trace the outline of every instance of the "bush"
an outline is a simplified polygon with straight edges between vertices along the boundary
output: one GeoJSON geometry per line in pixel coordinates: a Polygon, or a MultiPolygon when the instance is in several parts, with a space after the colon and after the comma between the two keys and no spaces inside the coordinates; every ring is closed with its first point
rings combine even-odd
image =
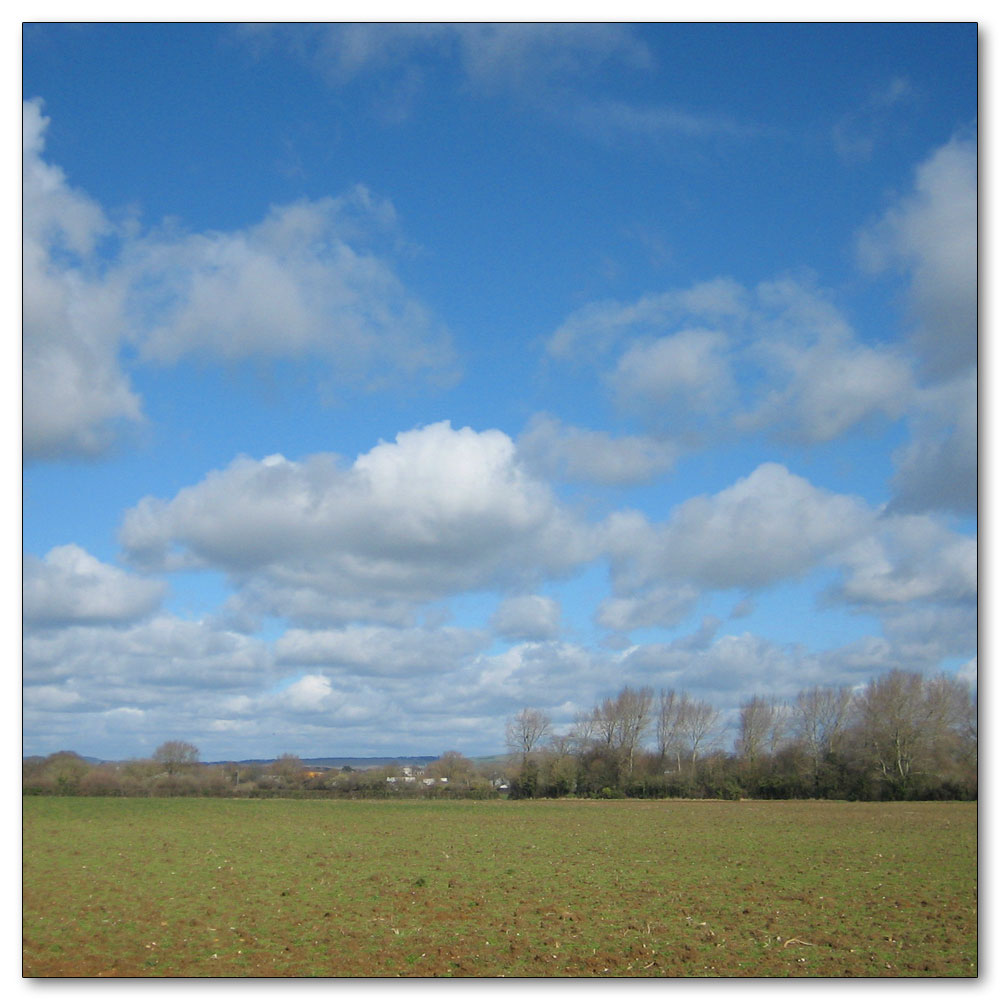
{"type": "Polygon", "coordinates": [[[620,799],[625,798],[625,794],[621,789],[608,786],[604,786],[597,793],[595,797],[602,799],[620,799]]]}

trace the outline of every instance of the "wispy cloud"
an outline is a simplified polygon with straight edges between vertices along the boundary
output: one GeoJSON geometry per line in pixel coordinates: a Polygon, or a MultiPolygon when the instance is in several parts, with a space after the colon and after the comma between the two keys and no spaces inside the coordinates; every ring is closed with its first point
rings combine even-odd
{"type": "Polygon", "coordinates": [[[571,104],[567,110],[571,121],[583,132],[607,142],[625,139],[632,139],[659,142],[684,139],[748,139],[774,133],[772,129],[750,123],[741,122],[729,116],[707,112],[699,113],[677,107],[655,105],[639,106],[623,101],[606,99],[594,101],[582,99],[571,104]]]}
{"type": "Polygon", "coordinates": [[[833,126],[833,141],[836,152],[845,162],[852,163],[865,161],[871,158],[877,146],[884,142],[891,127],[893,117],[900,105],[904,105],[914,97],[914,87],[906,77],[897,76],[888,81],[885,85],[873,91],[864,103],[841,117],[833,126]]]}
{"type": "Polygon", "coordinates": [[[665,140],[748,139],[774,131],[724,114],[667,104],[638,105],[623,99],[589,96],[595,81],[606,79],[609,72],[651,75],[658,70],[652,52],[631,26],[612,23],[482,23],[474,24],[356,24],[316,26],[256,26],[240,29],[242,39],[260,53],[276,46],[305,62],[332,87],[346,87],[359,78],[379,77],[390,82],[384,94],[399,94],[397,110],[387,113],[384,95],[379,104],[385,118],[406,119],[423,84],[429,54],[453,67],[457,87],[482,97],[504,96],[520,106],[541,113],[554,122],[606,143],[630,139],[658,142],[665,140]]]}

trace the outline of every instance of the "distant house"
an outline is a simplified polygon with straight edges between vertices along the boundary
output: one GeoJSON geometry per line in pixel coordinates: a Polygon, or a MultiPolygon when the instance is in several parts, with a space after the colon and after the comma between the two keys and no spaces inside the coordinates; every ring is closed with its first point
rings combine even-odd
{"type": "MultiPolygon", "coordinates": [[[[398,768],[402,776],[390,776],[386,778],[387,782],[395,784],[399,782],[400,778],[404,783],[413,784],[417,782],[421,769],[411,765],[403,765],[398,768]]],[[[428,784],[427,779],[423,783],[428,784]]],[[[433,783],[433,778],[430,782],[433,783]]]]}

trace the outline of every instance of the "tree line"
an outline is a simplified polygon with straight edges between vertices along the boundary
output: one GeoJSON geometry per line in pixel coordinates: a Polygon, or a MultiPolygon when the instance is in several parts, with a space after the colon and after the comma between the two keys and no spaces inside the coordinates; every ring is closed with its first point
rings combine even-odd
{"type": "Polygon", "coordinates": [[[94,764],[69,751],[23,760],[23,794],[106,795],[196,795],[256,797],[562,797],[655,797],[897,799],[976,799],[978,792],[978,709],[969,687],[949,674],[927,679],[919,674],[893,670],[858,689],[814,686],[788,702],[755,693],[741,703],[729,747],[725,746],[728,728],[716,707],[683,691],[627,686],[580,714],[568,729],[557,733],[545,712],[527,706],[506,721],[506,756],[477,761],[449,750],[417,775],[401,767],[314,769],[293,754],[285,754],[270,763],[201,763],[198,748],[184,741],[167,741],[149,759],[94,764]]]}
{"type": "Polygon", "coordinates": [[[245,797],[249,798],[304,797],[500,797],[507,789],[501,761],[490,765],[474,761],[455,751],[449,751],[423,768],[410,784],[402,766],[384,766],[369,768],[308,766],[295,754],[285,753],[272,762],[242,762],[201,763],[199,749],[186,741],[169,741],[159,746],[151,757],[120,762],[92,762],[71,751],[62,751],[43,757],[26,758],[22,762],[22,793],[28,795],[166,796],[245,797]]]}
{"type": "Polygon", "coordinates": [[[861,689],[816,686],[800,692],[791,702],[755,694],[740,704],[731,749],[723,746],[726,733],[719,710],[683,691],[626,687],[579,716],[568,732],[555,733],[546,714],[526,707],[507,721],[506,746],[517,764],[509,793],[516,797],[567,795],[662,797],[897,799],[941,798],[974,800],[978,793],[978,709],[968,685],[947,674],[932,678],[897,670],[871,680],[861,689]]]}

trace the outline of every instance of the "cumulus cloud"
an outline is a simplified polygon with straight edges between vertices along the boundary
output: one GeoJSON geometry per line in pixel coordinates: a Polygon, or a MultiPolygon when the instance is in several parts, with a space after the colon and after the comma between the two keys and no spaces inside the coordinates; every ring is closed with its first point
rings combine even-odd
{"type": "Polygon", "coordinates": [[[329,388],[349,384],[376,388],[417,378],[444,385],[457,377],[450,337],[427,308],[403,286],[391,262],[400,239],[393,206],[360,185],[342,196],[275,206],[261,222],[228,232],[185,232],[169,224],[142,234],[136,226],[114,226],[100,205],[70,186],[62,170],[44,160],[44,136],[49,123],[38,100],[23,102],[23,161],[23,446],[26,459],[100,455],[127,428],[143,420],[141,399],[133,389],[123,358],[126,345],[141,364],[169,364],[192,355],[233,362],[251,358],[318,359],[329,388]]]}
{"type": "Polygon", "coordinates": [[[471,698],[484,715],[492,710],[490,706],[500,706],[500,725],[505,714],[511,714],[525,705],[537,706],[547,711],[555,709],[552,717],[571,722],[574,712],[590,708],[583,694],[606,686],[614,672],[614,656],[571,643],[556,641],[528,641],[519,643],[500,653],[477,657],[458,678],[463,698],[471,698]]]}
{"type": "Polygon", "coordinates": [[[661,414],[692,413],[714,413],[731,408],[736,389],[728,355],[729,341],[723,333],[707,330],[684,330],[649,342],[640,341],[631,345],[620,358],[610,380],[620,408],[625,410],[650,408],[661,414]]]}
{"type": "Polygon", "coordinates": [[[682,622],[695,607],[702,593],[699,587],[689,584],[662,584],[644,588],[639,595],[609,597],[602,601],[596,611],[595,620],[601,627],[620,632],[627,632],[637,628],[654,627],[669,628],[682,622]]]}
{"type": "Polygon", "coordinates": [[[132,622],[157,610],[165,594],[167,585],[161,581],[145,579],[102,562],[76,544],[54,547],[42,560],[28,553],[23,559],[23,618],[26,624],[41,626],[75,623],[86,624],[132,622]]]}
{"type": "Polygon", "coordinates": [[[926,601],[975,604],[977,593],[977,545],[975,539],[957,533],[925,515],[889,517],[882,519],[873,533],[849,546],[841,557],[846,577],[836,593],[845,601],[865,605],[913,604],[926,601]]]}
{"type": "Polygon", "coordinates": [[[375,384],[388,373],[411,375],[430,370],[443,373],[452,362],[448,338],[422,305],[407,292],[386,260],[362,246],[366,235],[395,220],[393,208],[360,186],[345,196],[274,207],[261,223],[234,232],[179,234],[164,229],[131,246],[125,265],[133,280],[132,307],[144,332],[140,353],[144,359],[170,363],[188,354],[235,360],[250,357],[317,357],[328,363],[340,379],[360,378],[375,384]]]}
{"type": "Polygon", "coordinates": [[[912,397],[913,383],[909,364],[891,349],[878,349],[855,343],[821,342],[806,346],[774,341],[761,348],[770,356],[772,370],[783,370],[782,386],[766,393],[754,411],[740,416],[737,423],[748,428],[760,426],[774,428],[791,438],[810,443],[830,441],[877,414],[895,421],[903,416],[912,397]]]}
{"type": "Polygon", "coordinates": [[[518,459],[513,441],[500,431],[456,430],[446,421],[399,434],[393,443],[383,442],[345,468],[333,455],[315,455],[296,463],[275,455],[260,461],[242,457],[167,501],[148,497],[126,513],[119,538],[133,561],[150,566],[208,565],[222,569],[244,584],[253,582],[257,599],[272,601],[268,612],[292,616],[296,610],[284,600],[289,591],[311,590],[322,599],[312,603],[318,612],[326,601],[327,621],[335,621],[338,604],[345,601],[358,616],[383,621],[380,609],[440,599],[450,594],[567,572],[587,559],[593,547],[578,522],[560,506],[546,485],[531,476],[518,459]]]}
{"type": "Polygon", "coordinates": [[[716,589],[759,587],[806,573],[870,528],[874,517],[866,504],[858,498],[841,495],[816,487],[778,463],[763,463],[749,475],[714,495],[693,497],[677,506],[665,523],[639,542],[652,542],[651,547],[629,545],[622,551],[639,572],[639,579],[655,579],[665,574],[716,589]]]}
{"type": "Polygon", "coordinates": [[[724,435],[764,431],[804,444],[828,441],[879,415],[895,421],[904,415],[915,390],[910,364],[893,346],[863,344],[834,304],[809,282],[784,277],[749,289],[724,278],[680,290],[644,296],[633,303],[597,302],[574,312],[549,338],[547,349],[554,358],[568,361],[582,356],[610,369],[604,377],[620,410],[640,416],[651,428],[669,427],[677,436],[694,427],[724,435]]]}
{"type": "Polygon", "coordinates": [[[974,138],[957,137],[931,154],[917,169],[912,190],[897,201],[878,222],[861,234],[859,244],[861,260],[875,272],[896,267],[910,277],[909,304],[914,330],[913,340],[929,376],[936,379],[952,376],[976,363],[978,326],[977,269],[978,237],[977,144],[974,138]]]}
{"type": "Polygon", "coordinates": [[[876,510],[860,499],[823,490],[775,463],[768,463],[715,495],[694,497],[676,506],[664,522],[655,524],[638,512],[616,512],[603,523],[603,543],[610,557],[613,594],[597,607],[596,624],[621,632],[652,626],[671,627],[682,624],[708,590],[735,590],[750,593],[822,569],[839,571],[839,579],[822,597],[821,604],[837,603],[878,618],[892,646],[893,662],[905,667],[906,654],[916,657],[915,647],[925,644],[919,660],[929,666],[947,656],[966,655],[975,647],[978,555],[976,541],[928,515],[902,515],[876,510]],[[934,621],[940,626],[940,636],[919,625],[934,621]]]}
{"type": "Polygon", "coordinates": [[[303,677],[291,685],[282,693],[281,700],[292,710],[299,712],[329,713],[334,706],[331,703],[335,696],[330,679],[322,675],[310,674],[303,677]]]}
{"type": "Polygon", "coordinates": [[[43,159],[48,118],[43,115],[41,100],[23,103],[23,285],[23,451],[26,459],[98,455],[108,447],[121,425],[134,425],[142,420],[141,404],[119,359],[119,345],[127,330],[124,285],[105,262],[104,243],[115,235],[112,225],[96,202],[70,186],[63,172],[43,159]]]}
{"type": "Polygon", "coordinates": [[[542,477],[607,485],[629,485],[647,481],[672,469],[679,455],[679,447],[671,441],[644,435],[630,435],[614,436],[608,433],[567,425],[545,413],[534,417],[517,441],[518,452],[527,466],[542,477]]]}
{"type": "Polygon", "coordinates": [[[896,470],[892,480],[894,494],[891,509],[903,512],[945,511],[965,515],[975,515],[978,504],[978,389],[976,371],[971,371],[943,383],[925,388],[916,393],[909,419],[911,439],[893,454],[896,470]]]}
{"type": "Polygon", "coordinates": [[[765,429],[804,444],[828,441],[879,415],[896,420],[904,415],[914,384],[910,364],[893,346],[863,344],[835,304],[811,283],[785,278],[761,283],[755,290],[755,307],[750,319],[751,334],[742,359],[745,370],[758,370],[758,381],[749,395],[747,409],[736,416],[733,424],[741,430],[765,429]]]}
{"type": "Polygon", "coordinates": [[[696,607],[703,593],[709,590],[756,590],[783,581],[798,578],[821,566],[833,564],[846,546],[871,532],[877,516],[862,500],[821,489],[777,463],[765,463],[731,486],[711,496],[696,496],[676,506],[664,522],[654,523],[637,511],[617,511],[606,519],[601,528],[601,542],[610,559],[613,594],[599,605],[595,618],[598,625],[621,632],[650,626],[671,627],[680,624],[696,607]]]}
{"type": "Polygon", "coordinates": [[[84,704],[84,699],[78,692],[67,687],[62,687],[55,685],[39,685],[26,688],[23,693],[23,708],[28,711],[53,712],[76,711],[84,704]]]}
{"type": "Polygon", "coordinates": [[[175,706],[179,698],[195,696],[199,691],[246,688],[259,685],[268,677],[272,658],[268,648],[259,640],[216,629],[205,623],[186,621],[164,613],[151,620],[123,627],[103,625],[78,625],[28,632],[23,643],[25,691],[38,685],[70,686],[86,697],[86,703],[108,709],[125,704],[138,708],[153,706],[175,706]]]}
{"type": "Polygon", "coordinates": [[[435,676],[456,669],[464,659],[481,649],[489,641],[485,632],[449,627],[433,629],[421,628],[393,628],[357,625],[339,629],[311,630],[291,629],[275,642],[275,653],[279,665],[321,666],[330,671],[347,673],[353,676],[426,676],[429,683],[434,683],[435,676]]]}
{"type": "Polygon", "coordinates": [[[913,394],[909,417],[912,439],[895,452],[894,509],[907,512],[942,511],[966,514],[975,513],[978,463],[977,453],[978,237],[977,145],[974,138],[956,137],[930,155],[916,170],[912,191],[900,197],[882,218],[860,235],[860,259],[875,272],[896,269],[909,277],[908,302],[913,347],[921,361],[925,383],[913,394]]]}
{"type": "Polygon", "coordinates": [[[555,599],[541,595],[521,595],[503,599],[490,621],[490,625],[496,633],[509,640],[525,640],[538,641],[557,638],[561,627],[561,607],[555,599]]]}
{"type": "Polygon", "coordinates": [[[694,319],[706,322],[731,324],[744,321],[748,314],[747,292],[740,284],[730,279],[720,278],[699,283],[687,289],[645,295],[631,303],[608,300],[588,304],[573,312],[546,341],[546,348],[551,357],[568,360],[578,356],[589,358],[638,338],[649,338],[694,319]]]}
{"type": "MultiPolygon", "coordinates": [[[[656,687],[673,688],[707,700],[735,723],[738,708],[750,692],[760,691],[779,699],[791,700],[801,691],[815,686],[850,687],[866,683],[871,677],[892,670],[936,672],[942,653],[942,643],[924,647],[904,641],[903,637],[870,635],[828,650],[815,652],[801,644],[778,643],[764,636],[745,632],[736,634],[724,634],[692,644],[688,635],[671,642],[633,646],[619,655],[624,675],[656,687]]],[[[730,730],[728,738],[735,737],[735,730],[730,730]]]]}

